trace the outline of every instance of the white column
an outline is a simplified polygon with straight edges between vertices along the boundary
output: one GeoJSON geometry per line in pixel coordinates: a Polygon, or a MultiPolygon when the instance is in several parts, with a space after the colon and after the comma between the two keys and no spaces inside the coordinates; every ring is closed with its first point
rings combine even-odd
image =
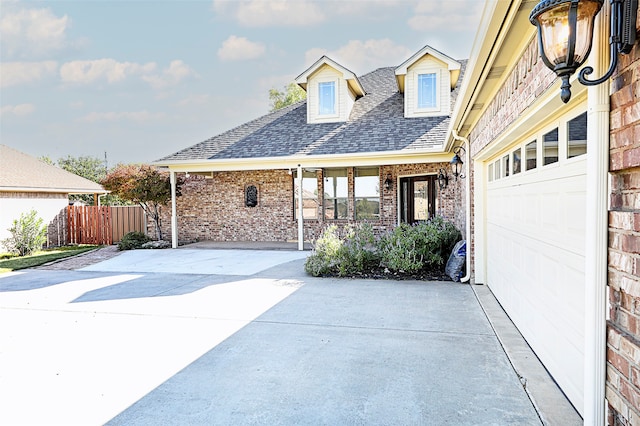
{"type": "MultiPolygon", "coordinates": [[[[610,83],[609,81],[597,86],[588,86],[587,161],[586,221],[585,282],[585,346],[584,369],[584,425],[605,425],[606,334],[607,261],[608,243],[608,187],[607,183],[609,162],[610,116],[610,83]]],[[[608,69],[609,55],[609,1],[605,3],[595,22],[593,45],[589,63],[595,69],[592,78],[599,78],[608,69]]]]}
{"type": "Polygon", "coordinates": [[[171,195],[171,221],[172,243],[172,248],[178,248],[177,221],[177,215],[176,192],[176,174],[174,171],[170,171],[171,195]]]}
{"type": "Polygon", "coordinates": [[[298,250],[304,250],[304,230],[303,207],[303,197],[302,178],[303,180],[302,172],[302,168],[300,163],[297,168],[297,176],[298,198],[298,250]]]}

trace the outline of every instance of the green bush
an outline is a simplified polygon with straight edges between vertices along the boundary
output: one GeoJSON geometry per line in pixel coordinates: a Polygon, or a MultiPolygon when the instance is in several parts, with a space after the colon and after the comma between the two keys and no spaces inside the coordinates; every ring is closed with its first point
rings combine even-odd
{"type": "Polygon", "coordinates": [[[141,232],[129,232],[123,236],[121,241],[118,244],[118,250],[122,251],[125,250],[139,249],[144,244],[152,240],[151,238],[141,232]]]}
{"type": "Polygon", "coordinates": [[[2,241],[2,244],[6,250],[12,253],[16,253],[20,256],[30,255],[36,251],[41,249],[46,241],[46,226],[42,218],[37,217],[37,213],[34,209],[29,212],[21,214],[20,218],[13,221],[12,227],[8,229],[11,234],[10,237],[2,241]]]}
{"type": "Polygon", "coordinates": [[[414,225],[402,224],[377,239],[371,224],[365,223],[355,226],[347,226],[344,230],[344,237],[340,237],[337,226],[332,224],[325,229],[316,243],[314,250],[305,263],[305,271],[314,276],[330,275],[345,276],[353,276],[381,266],[392,272],[413,274],[425,268],[439,268],[443,266],[456,242],[461,239],[461,234],[453,224],[440,217],[436,217],[428,221],[414,225]]]}

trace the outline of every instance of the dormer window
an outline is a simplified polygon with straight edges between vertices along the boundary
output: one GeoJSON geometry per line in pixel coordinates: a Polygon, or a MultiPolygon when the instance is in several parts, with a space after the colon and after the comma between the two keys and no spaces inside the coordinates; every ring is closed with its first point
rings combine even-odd
{"type": "Polygon", "coordinates": [[[356,99],[365,95],[365,91],[357,77],[350,71],[324,55],[304,72],[296,78],[295,82],[307,92],[307,123],[326,123],[347,122],[356,99]]]}
{"type": "Polygon", "coordinates": [[[418,78],[417,86],[418,92],[418,109],[438,109],[438,90],[437,77],[436,73],[428,73],[426,74],[418,74],[417,78],[418,78]]]}
{"type": "Polygon", "coordinates": [[[319,115],[336,115],[336,98],[335,81],[330,81],[328,82],[322,82],[318,83],[319,97],[319,115]]]}
{"type": "Polygon", "coordinates": [[[394,70],[399,90],[404,96],[404,117],[413,118],[450,115],[451,105],[451,91],[455,88],[461,69],[461,63],[428,46],[426,46],[394,70]]]}

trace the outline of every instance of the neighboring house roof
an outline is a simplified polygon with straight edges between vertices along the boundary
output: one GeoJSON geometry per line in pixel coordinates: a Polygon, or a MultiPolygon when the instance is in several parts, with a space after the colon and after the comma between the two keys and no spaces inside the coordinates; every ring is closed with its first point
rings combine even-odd
{"type": "Polygon", "coordinates": [[[4,145],[0,145],[0,191],[17,192],[51,192],[56,193],[79,194],[108,193],[101,185],[52,165],[48,164],[26,154],[4,145]]]}
{"type": "Polygon", "coordinates": [[[434,117],[404,118],[403,94],[399,92],[393,67],[378,69],[359,78],[366,94],[355,101],[349,120],[342,123],[307,124],[306,100],[261,117],[156,161],[159,166],[213,162],[236,159],[294,158],[310,159],[326,156],[348,156],[352,154],[379,153],[400,153],[441,152],[449,121],[448,115],[434,117]]]}

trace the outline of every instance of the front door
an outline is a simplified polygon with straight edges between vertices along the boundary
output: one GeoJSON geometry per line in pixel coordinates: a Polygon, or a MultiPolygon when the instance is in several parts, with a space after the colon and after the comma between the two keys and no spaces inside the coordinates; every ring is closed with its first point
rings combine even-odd
{"type": "Polygon", "coordinates": [[[434,175],[418,176],[400,178],[400,213],[401,221],[410,224],[430,219],[435,215],[436,207],[436,179],[434,175]]]}

